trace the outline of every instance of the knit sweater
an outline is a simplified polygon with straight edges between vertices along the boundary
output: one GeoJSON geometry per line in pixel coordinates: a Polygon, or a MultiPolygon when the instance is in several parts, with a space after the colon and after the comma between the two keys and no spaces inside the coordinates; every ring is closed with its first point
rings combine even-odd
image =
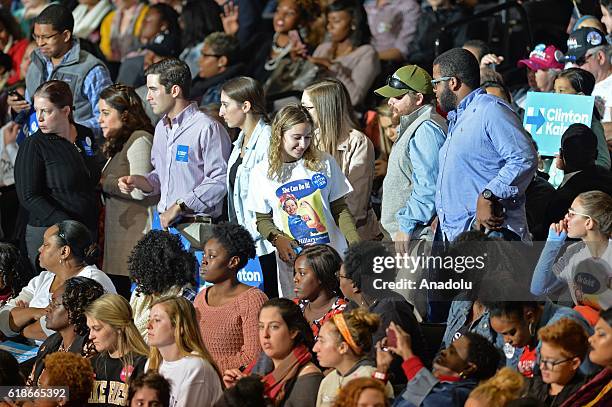
{"type": "MultiPolygon", "coordinates": [[[[317,398],[316,407],[331,407],[334,403],[341,388],[353,379],[372,376],[376,370],[374,363],[366,359],[363,359],[357,363],[343,376],[335,369],[325,376],[320,385],[317,398]]],[[[387,398],[392,399],[394,395],[392,384],[388,382],[386,384],[385,391],[387,398]]]]}
{"type": "Polygon", "coordinates": [[[263,292],[256,288],[251,288],[236,297],[231,301],[220,306],[213,307],[208,304],[206,296],[207,289],[201,290],[194,302],[199,326],[204,344],[217,364],[221,372],[230,369],[248,365],[261,351],[258,337],[258,313],[262,305],[268,298],[263,292]]]}

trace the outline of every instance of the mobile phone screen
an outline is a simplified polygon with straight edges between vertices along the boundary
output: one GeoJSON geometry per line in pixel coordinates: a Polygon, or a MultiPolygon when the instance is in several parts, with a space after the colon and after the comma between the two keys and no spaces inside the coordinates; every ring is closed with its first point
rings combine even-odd
{"type": "Polygon", "coordinates": [[[10,94],[8,95],[17,97],[18,100],[25,100],[25,98],[19,93],[15,90],[12,91],[8,93],[10,94]]]}

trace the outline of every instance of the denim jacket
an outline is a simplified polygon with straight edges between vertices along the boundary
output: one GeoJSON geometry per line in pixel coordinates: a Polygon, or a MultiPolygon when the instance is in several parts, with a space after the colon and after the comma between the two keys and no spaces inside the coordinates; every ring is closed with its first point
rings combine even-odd
{"type": "Polygon", "coordinates": [[[435,377],[428,369],[422,368],[413,379],[409,381],[403,392],[394,400],[393,407],[437,407],[441,406],[450,407],[462,407],[467,399],[470,393],[478,384],[476,380],[470,378],[456,382],[442,382],[435,377]]]}
{"type": "MultiPolygon", "coordinates": [[[[570,308],[554,304],[550,301],[546,301],[542,315],[538,324],[535,328],[535,333],[542,327],[550,325],[563,318],[569,318],[581,324],[590,337],[593,333],[593,329],[585,319],[577,312],[570,308]]],[[[516,348],[506,345],[504,351],[506,358],[506,366],[511,367],[516,369],[524,348],[516,348]]],[[[593,364],[587,356],[580,367],[580,373],[587,375],[591,375],[601,369],[593,364]]],[[[537,355],[539,356],[541,341],[538,341],[537,348],[537,355]]],[[[539,371],[539,367],[537,364],[534,368],[535,372],[539,371]]]]}
{"type": "Polygon", "coordinates": [[[234,189],[231,189],[229,181],[230,170],[239,157],[245,134],[241,131],[236,141],[228,161],[227,181],[228,195],[228,200],[233,200],[234,212],[229,214],[229,218],[230,222],[242,225],[249,231],[254,239],[258,256],[266,255],[274,251],[273,247],[265,238],[261,236],[257,230],[255,212],[248,210],[246,204],[248,196],[248,191],[250,175],[255,165],[264,160],[267,160],[271,134],[271,127],[260,119],[251,136],[248,143],[245,148],[243,160],[237,169],[234,189]]]}
{"type": "MultiPolygon", "coordinates": [[[[460,328],[466,324],[470,311],[473,305],[473,301],[461,300],[454,300],[451,305],[447,321],[446,329],[441,347],[447,348],[454,339],[454,335],[460,328]]],[[[469,327],[469,332],[480,334],[494,344],[501,350],[503,346],[503,338],[494,331],[490,324],[489,310],[486,310],[482,316],[473,324],[469,327]]]]}

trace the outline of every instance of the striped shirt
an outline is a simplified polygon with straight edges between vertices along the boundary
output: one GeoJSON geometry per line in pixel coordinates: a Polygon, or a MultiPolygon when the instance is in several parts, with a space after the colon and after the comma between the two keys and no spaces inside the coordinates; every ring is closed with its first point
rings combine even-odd
{"type": "Polygon", "coordinates": [[[151,160],[154,168],[146,177],[154,190],[147,195],[161,194],[157,209],[161,214],[172,206],[179,198],[196,214],[205,214],[214,218],[221,216],[223,203],[227,191],[226,184],[227,161],[231,151],[231,143],[228,133],[222,125],[197,109],[196,104],[192,103],[171,121],[172,127],[168,125],[168,117],[164,116],[157,124],[151,153],[151,160]]]}

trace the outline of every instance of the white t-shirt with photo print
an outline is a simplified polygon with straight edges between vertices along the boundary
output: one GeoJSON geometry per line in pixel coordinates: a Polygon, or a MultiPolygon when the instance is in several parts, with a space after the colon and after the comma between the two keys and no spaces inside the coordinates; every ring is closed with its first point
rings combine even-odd
{"type": "Polygon", "coordinates": [[[303,159],[290,163],[283,164],[281,180],[270,180],[267,175],[269,164],[268,160],[263,161],[254,167],[250,180],[249,190],[248,209],[260,213],[268,213],[272,210],[274,223],[279,229],[299,242],[302,247],[318,244],[328,244],[338,251],[342,256],[347,247],[347,243],[338,226],[335,222],[329,204],[353,191],[352,187],[333,157],[326,153],[322,153],[321,159],[324,165],[320,171],[313,171],[305,167],[303,159]]]}

